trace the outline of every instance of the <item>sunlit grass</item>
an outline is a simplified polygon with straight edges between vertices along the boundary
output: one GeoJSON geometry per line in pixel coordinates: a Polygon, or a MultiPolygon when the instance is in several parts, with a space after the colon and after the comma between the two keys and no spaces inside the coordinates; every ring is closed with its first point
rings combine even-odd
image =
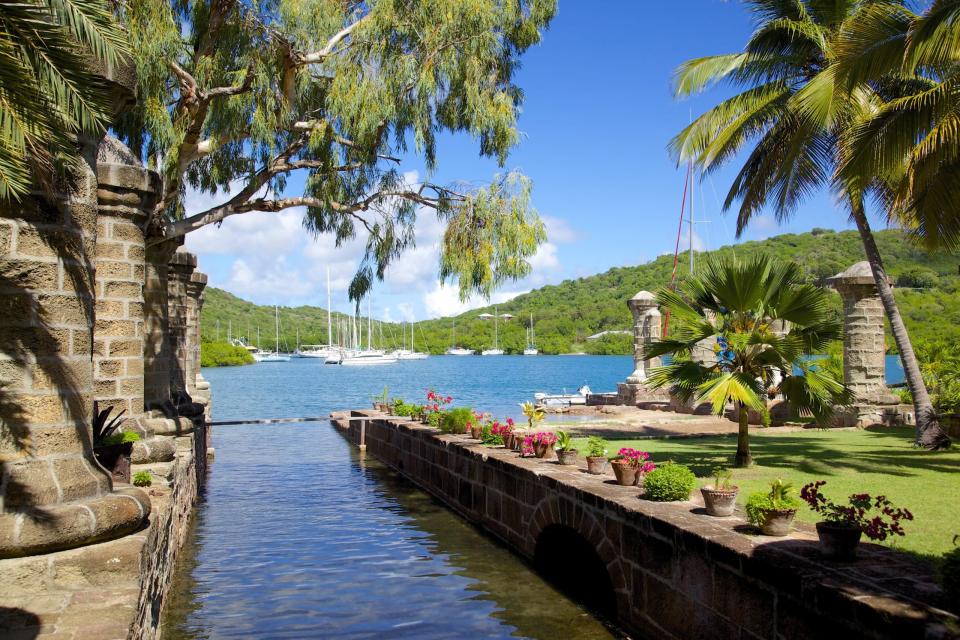
{"type": "MultiPolygon", "coordinates": [[[[906,507],[913,512],[916,520],[906,523],[907,536],[885,543],[922,555],[939,556],[953,548],[953,537],[960,533],[960,448],[943,453],[931,453],[912,447],[912,429],[885,429],[832,431],[810,430],[777,434],[758,429],[752,430],[750,443],[755,465],[748,469],[733,469],[733,482],[740,487],[739,502],[743,505],[750,493],[767,488],[769,482],[776,478],[792,483],[797,492],[804,483],[826,479],[825,494],[835,500],[844,500],[852,493],[884,494],[897,506],[906,507]]],[[[641,440],[622,439],[608,440],[611,454],[624,445],[650,451],[656,463],[670,460],[691,466],[702,484],[708,484],[711,470],[718,465],[731,465],[736,448],[736,437],[641,440]]],[[[804,506],[798,513],[798,520],[814,523],[817,516],[804,506]]],[[[577,441],[583,450],[585,438],[577,441]]]]}

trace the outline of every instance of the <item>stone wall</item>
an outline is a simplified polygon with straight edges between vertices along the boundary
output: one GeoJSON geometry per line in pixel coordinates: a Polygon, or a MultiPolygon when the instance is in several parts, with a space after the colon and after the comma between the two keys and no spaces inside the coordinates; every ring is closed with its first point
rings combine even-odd
{"type": "Polygon", "coordinates": [[[433,428],[368,412],[354,411],[353,417],[374,416],[363,428],[360,422],[332,421],[351,442],[359,443],[362,428],[367,452],[402,473],[464,517],[489,532],[527,559],[535,560],[541,535],[548,528],[564,527],[587,541],[604,565],[616,598],[616,615],[623,628],[636,636],[658,638],[885,638],[956,637],[957,617],[929,606],[939,594],[928,569],[905,554],[874,545],[864,545],[859,561],[842,565],[821,560],[813,536],[802,533],[781,539],[744,535],[742,518],[719,519],[701,515],[696,503],[657,503],[640,500],[636,488],[615,486],[609,477],[590,476],[577,467],[562,467],[548,460],[524,459],[501,448],[489,448],[461,436],[441,435],[433,428]]]}

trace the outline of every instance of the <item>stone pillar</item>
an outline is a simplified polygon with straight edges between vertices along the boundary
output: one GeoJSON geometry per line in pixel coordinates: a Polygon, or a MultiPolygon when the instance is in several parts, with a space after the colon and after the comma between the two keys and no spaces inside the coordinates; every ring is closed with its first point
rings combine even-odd
{"type": "Polygon", "coordinates": [[[890,393],[886,385],[885,374],[885,354],[884,311],[869,263],[863,260],[827,281],[840,293],[843,305],[844,329],[844,383],[856,394],[855,420],[859,425],[882,421],[883,406],[897,404],[897,398],[890,393]]]}
{"type": "Polygon", "coordinates": [[[168,280],[169,262],[182,242],[180,238],[147,245],[146,254],[144,292],[144,381],[145,409],[158,411],[163,415],[174,415],[170,384],[173,355],[168,337],[169,327],[168,280]]]}
{"type": "Polygon", "coordinates": [[[139,422],[144,410],[144,309],[143,286],[145,271],[145,251],[144,228],[160,190],[159,175],[140,166],[119,141],[108,139],[101,147],[97,166],[99,213],[96,253],[97,319],[94,331],[94,363],[95,399],[101,409],[111,406],[115,407],[114,415],[125,409],[128,420],[139,422]]]}
{"type": "Polygon", "coordinates": [[[626,302],[632,313],[634,324],[634,370],[624,383],[618,384],[618,403],[632,406],[640,402],[651,402],[667,400],[665,392],[648,388],[646,382],[651,369],[661,365],[660,358],[647,358],[646,351],[649,345],[661,338],[661,317],[653,293],[642,291],[626,302]]]}
{"type": "Polygon", "coordinates": [[[180,398],[187,394],[189,361],[188,328],[190,311],[188,289],[197,264],[197,257],[181,248],[174,253],[169,263],[168,276],[168,322],[171,358],[170,375],[170,389],[175,399],[180,398]]]}
{"type": "Polygon", "coordinates": [[[71,170],[50,198],[37,192],[20,203],[0,206],[0,302],[3,321],[0,327],[0,459],[3,469],[0,485],[0,557],[14,557],[70,548],[117,537],[140,528],[150,512],[150,501],[142,491],[132,488],[113,492],[111,477],[93,458],[90,426],[94,394],[93,339],[95,316],[94,253],[97,229],[97,175],[94,168],[98,139],[80,143],[85,163],[71,170]]]}
{"type": "Polygon", "coordinates": [[[208,280],[207,275],[199,272],[194,272],[191,276],[187,286],[187,360],[186,377],[187,391],[194,396],[198,390],[197,383],[203,380],[200,369],[200,345],[201,337],[200,316],[204,300],[204,293],[208,280]]]}

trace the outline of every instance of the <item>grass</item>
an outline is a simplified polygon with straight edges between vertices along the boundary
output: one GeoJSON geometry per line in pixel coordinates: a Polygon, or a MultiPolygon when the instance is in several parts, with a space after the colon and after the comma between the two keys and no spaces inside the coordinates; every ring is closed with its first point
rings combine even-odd
{"type": "MultiPolygon", "coordinates": [[[[953,537],[960,533],[960,451],[956,448],[944,453],[929,453],[912,447],[913,430],[884,428],[873,430],[826,431],[816,430],[777,434],[754,428],[751,433],[751,449],[755,463],[749,469],[733,469],[733,482],[740,487],[738,502],[743,505],[751,493],[767,489],[773,479],[780,478],[792,484],[796,492],[806,483],[820,479],[828,481],[822,491],[834,501],[843,501],[852,493],[884,494],[897,506],[909,508],[916,519],[905,524],[906,536],[889,540],[883,544],[936,559],[953,548],[953,537]]],[[[731,465],[736,448],[736,437],[706,437],[684,439],[608,440],[611,455],[621,447],[632,447],[651,452],[654,462],[670,460],[690,466],[702,485],[709,484],[711,470],[718,465],[731,465]]],[[[804,505],[796,516],[801,521],[816,522],[817,516],[804,505]]],[[[576,443],[582,448],[586,440],[580,438],[576,443]]]]}

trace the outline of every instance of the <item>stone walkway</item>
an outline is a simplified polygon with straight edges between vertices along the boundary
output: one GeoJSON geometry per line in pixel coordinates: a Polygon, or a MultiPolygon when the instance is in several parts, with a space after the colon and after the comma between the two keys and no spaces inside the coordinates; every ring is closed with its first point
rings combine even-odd
{"type": "MultiPolygon", "coordinates": [[[[600,436],[611,439],[679,438],[724,435],[735,435],[738,430],[738,424],[723,417],[711,415],[694,415],[622,406],[576,407],[568,413],[549,415],[543,427],[550,429],[561,429],[576,437],[600,436]]],[[[770,427],[764,430],[770,433],[785,433],[804,429],[799,424],[790,426],[770,427]]],[[[751,425],[752,429],[763,428],[751,425]]]]}

